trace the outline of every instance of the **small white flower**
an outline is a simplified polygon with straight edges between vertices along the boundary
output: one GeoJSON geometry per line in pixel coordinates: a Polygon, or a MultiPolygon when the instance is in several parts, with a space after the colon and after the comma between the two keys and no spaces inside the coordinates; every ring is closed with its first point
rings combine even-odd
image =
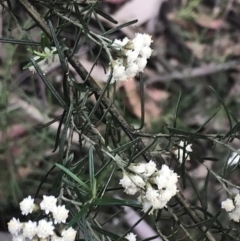
{"type": "Polygon", "coordinates": [[[126,53],[127,58],[127,62],[131,65],[133,62],[137,60],[139,53],[139,52],[132,50],[128,50],[126,53]]]}
{"type": "Polygon", "coordinates": [[[141,177],[131,174],[125,175],[127,174],[123,173],[123,177],[120,181],[119,183],[125,188],[125,192],[130,195],[134,195],[138,190],[137,184],[138,186],[138,183],[140,187],[143,187],[145,184],[141,177]]]}
{"type": "Polygon", "coordinates": [[[138,175],[134,175],[130,177],[133,179],[131,180],[135,183],[134,184],[141,188],[144,188],[145,184],[146,184],[142,178],[138,175]]]}
{"type": "Polygon", "coordinates": [[[149,210],[152,206],[151,202],[150,202],[146,200],[142,203],[143,207],[142,211],[145,213],[148,211],[149,211],[149,210]]]}
{"type": "Polygon", "coordinates": [[[27,238],[31,239],[36,235],[37,231],[37,224],[36,222],[32,222],[30,219],[28,222],[24,224],[23,231],[23,236],[27,238]]]}
{"type": "Polygon", "coordinates": [[[77,233],[77,231],[75,230],[71,227],[69,228],[68,229],[63,231],[62,234],[62,239],[65,241],[74,241],[77,233]]]}
{"type": "Polygon", "coordinates": [[[147,62],[146,58],[142,57],[143,58],[138,58],[137,61],[138,68],[138,72],[142,72],[143,70],[146,66],[147,62]]]}
{"type": "Polygon", "coordinates": [[[239,214],[235,212],[231,212],[227,215],[229,215],[229,218],[235,222],[239,222],[240,218],[239,214]]]}
{"type": "Polygon", "coordinates": [[[167,177],[171,175],[172,172],[169,167],[165,164],[163,164],[161,168],[162,169],[158,171],[158,175],[167,177]]]}
{"type": "Polygon", "coordinates": [[[45,211],[46,214],[49,214],[49,212],[54,212],[52,211],[56,208],[57,198],[53,196],[48,196],[44,195],[43,198],[42,203],[41,201],[40,206],[41,210],[45,211]]]}
{"type": "Polygon", "coordinates": [[[159,194],[158,190],[150,189],[148,189],[146,193],[145,198],[150,202],[154,209],[161,209],[166,205],[166,201],[165,203],[161,198],[160,194],[159,194]]]}
{"type": "Polygon", "coordinates": [[[113,74],[115,78],[118,78],[125,74],[125,68],[126,67],[117,65],[115,66],[114,67],[113,74]]]}
{"type": "Polygon", "coordinates": [[[138,186],[132,186],[127,188],[123,191],[130,195],[134,195],[135,194],[140,190],[136,187],[138,186]]]}
{"type": "Polygon", "coordinates": [[[169,188],[168,191],[170,191],[172,196],[172,197],[176,195],[178,191],[177,186],[178,185],[173,185],[170,190],[169,188]]]}
{"type": "Polygon", "coordinates": [[[132,234],[134,233],[130,233],[128,234],[127,234],[125,238],[129,240],[130,241],[136,241],[136,235],[132,234]]]}
{"type": "Polygon", "coordinates": [[[54,222],[50,221],[49,222],[44,219],[43,219],[39,221],[37,229],[37,236],[40,238],[46,238],[51,235],[53,235],[54,231],[53,233],[54,228],[53,223],[54,222]]]}
{"type": "Polygon", "coordinates": [[[136,63],[132,63],[128,68],[126,71],[127,73],[127,75],[131,75],[135,76],[137,74],[138,70],[138,65],[136,63]]]}
{"type": "Polygon", "coordinates": [[[165,175],[159,175],[155,177],[155,179],[153,183],[157,184],[159,190],[160,190],[167,187],[168,183],[168,180],[165,175]]]}
{"type": "Polygon", "coordinates": [[[157,170],[156,167],[156,163],[151,160],[150,162],[146,163],[145,167],[145,171],[144,176],[149,177],[157,170]]]}
{"type": "Polygon", "coordinates": [[[22,223],[20,223],[19,219],[13,218],[9,221],[11,222],[8,222],[8,228],[9,232],[13,235],[18,235],[23,226],[22,223]]]}
{"type": "Polygon", "coordinates": [[[238,194],[237,194],[234,199],[234,202],[236,205],[237,206],[240,208],[240,195],[238,194]]]}
{"type": "Polygon", "coordinates": [[[135,51],[140,52],[141,50],[144,46],[144,42],[143,35],[138,33],[137,33],[135,38],[132,40],[134,48],[135,51]]]}
{"type": "Polygon", "coordinates": [[[123,172],[123,177],[120,181],[119,184],[121,184],[124,188],[128,188],[132,186],[133,185],[132,181],[129,177],[129,176],[124,173],[123,172]]]}
{"type": "Polygon", "coordinates": [[[172,190],[170,189],[168,190],[161,191],[160,197],[162,201],[163,202],[167,203],[173,196],[172,194],[172,190]]]}
{"type": "Polygon", "coordinates": [[[53,213],[54,222],[55,224],[60,223],[66,223],[66,221],[68,217],[69,209],[68,211],[65,207],[65,205],[61,205],[63,206],[58,206],[54,208],[53,213]]]}
{"type": "Polygon", "coordinates": [[[175,155],[181,164],[186,158],[186,160],[190,160],[190,158],[187,152],[192,152],[191,144],[189,144],[185,146],[184,142],[182,141],[180,141],[179,146],[182,148],[179,148],[176,150],[174,152],[175,155]],[[183,148],[184,149],[185,147],[185,154],[184,152],[183,148]]]}
{"type": "Polygon", "coordinates": [[[170,175],[169,176],[168,181],[169,179],[169,185],[173,185],[177,183],[178,181],[178,177],[179,177],[176,173],[172,171],[170,175]]]}
{"type": "Polygon", "coordinates": [[[151,56],[152,52],[152,49],[150,47],[146,46],[142,48],[140,52],[140,53],[142,56],[143,57],[147,59],[151,56]]]}
{"type": "Polygon", "coordinates": [[[29,196],[26,198],[22,200],[24,201],[20,202],[20,209],[22,213],[22,215],[29,215],[27,214],[32,213],[35,206],[34,201],[35,200],[30,197],[32,196],[29,196]]]}
{"type": "Polygon", "coordinates": [[[233,201],[230,199],[228,199],[224,201],[221,203],[221,208],[226,210],[227,212],[231,212],[235,207],[233,201]]]}
{"type": "Polygon", "coordinates": [[[147,34],[143,34],[143,42],[144,46],[150,46],[153,41],[152,42],[152,37],[151,36],[147,34]]]}

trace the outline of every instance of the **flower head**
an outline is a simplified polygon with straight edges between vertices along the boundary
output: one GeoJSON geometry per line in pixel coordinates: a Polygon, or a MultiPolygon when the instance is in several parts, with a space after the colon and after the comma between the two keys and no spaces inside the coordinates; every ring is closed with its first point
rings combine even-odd
{"type": "Polygon", "coordinates": [[[18,235],[23,226],[22,223],[20,223],[19,219],[13,218],[9,221],[11,222],[8,222],[8,228],[9,232],[13,235],[18,235]]]}
{"type": "Polygon", "coordinates": [[[52,211],[56,208],[57,198],[56,198],[53,196],[48,196],[44,195],[43,198],[42,203],[41,201],[40,206],[41,210],[45,211],[46,214],[49,214],[49,212],[54,212],[52,211]]]}
{"type": "Polygon", "coordinates": [[[68,211],[65,207],[65,205],[61,205],[63,206],[58,206],[54,208],[53,213],[54,222],[55,224],[60,223],[65,223],[68,217],[69,209],[68,211]]]}
{"type": "Polygon", "coordinates": [[[75,230],[71,227],[69,228],[68,229],[63,231],[62,233],[62,237],[64,241],[74,241],[77,233],[77,231],[75,230]]]}
{"type": "Polygon", "coordinates": [[[20,209],[23,215],[28,215],[28,214],[33,212],[35,206],[34,201],[35,200],[30,197],[32,196],[29,196],[26,198],[22,200],[24,201],[20,202],[20,209]]]}
{"type": "Polygon", "coordinates": [[[128,233],[130,234],[127,234],[125,238],[129,240],[130,241],[136,241],[136,235],[132,233],[128,233]]]}
{"type": "Polygon", "coordinates": [[[156,163],[151,160],[150,162],[146,163],[145,167],[145,171],[144,176],[149,177],[157,170],[156,167],[156,163]]]}
{"type": "Polygon", "coordinates": [[[224,201],[221,203],[221,206],[223,210],[224,208],[227,212],[231,212],[235,207],[233,201],[234,200],[228,199],[224,201]]]}
{"type": "Polygon", "coordinates": [[[23,231],[23,236],[27,238],[31,239],[36,235],[37,231],[37,224],[36,222],[32,222],[30,219],[28,222],[24,224],[23,231]]]}
{"type": "MultiPolygon", "coordinates": [[[[150,45],[152,41],[150,35],[137,33],[134,39],[132,41],[125,37],[122,41],[120,40],[115,40],[112,45],[115,51],[119,52],[113,59],[110,64],[113,69],[113,73],[111,83],[118,81],[123,81],[129,78],[133,78],[137,73],[142,72],[145,67],[147,63],[147,59],[151,56],[152,52],[150,45]]],[[[104,79],[105,83],[110,75],[110,71],[105,75],[104,79]]]]}
{"type": "Polygon", "coordinates": [[[127,194],[132,195],[133,195],[138,191],[138,187],[135,184],[130,178],[130,177],[133,178],[134,176],[135,175],[131,174],[126,175],[124,172],[123,174],[123,178],[122,178],[119,183],[126,189],[124,190],[127,194]]]}
{"type": "Polygon", "coordinates": [[[53,235],[54,231],[53,233],[54,228],[53,223],[52,221],[47,221],[44,219],[43,219],[39,221],[37,229],[37,236],[40,238],[46,238],[51,235],[53,235]]]}

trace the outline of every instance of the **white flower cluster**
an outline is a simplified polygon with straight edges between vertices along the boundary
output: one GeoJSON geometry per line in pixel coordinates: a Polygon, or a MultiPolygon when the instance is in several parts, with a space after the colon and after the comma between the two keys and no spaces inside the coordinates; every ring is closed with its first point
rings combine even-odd
{"type": "MultiPolygon", "coordinates": [[[[112,80],[111,78],[111,83],[118,81],[124,81],[129,78],[133,78],[138,73],[143,71],[147,63],[147,59],[152,55],[152,50],[150,47],[152,40],[150,35],[146,34],[137,33],[134,39],[132,41],[125,37],[122,41],[120,40],[115,40],[112,45],[114,49],[113,58],[112,62],[110,64],[113,69],[112,80]]],[[[111,70],[104,76],[104,81],[108,80],[111,70]]]]}
{"type": "Polygon", "coordinates": [[[128,167],[132,173],[123,173],[123,177],[120,181],[120,184],[125,188],[125,192],[130,195],[133,195],[140,191],[139,201],[143,204],[143,211],[146,212],[151,208],[151,214],[155,210],[164,208],[169,200],[176,195],[177,191],[177,184],[178,178],[177,174],[173,171],[166,165],[162,165],[161,170],[157,170],[156,165],[152,160],[148,163],[132,164],[128,167]]]}
{"type": "Polygon", "coordinates": [[[9,231],[13,236],[13,241],[24,241],[28,239],[33,240],[39,240],[37,239],[52,241],[74,241],[77,233],[72,227],[62,230],[62,225],[59,231],[57,224],[66,223],[68,216],[69,211],[65,207],[65,205],[57,205],[57,199],[53,196],[46,196],[44,195],[39,207],[37,204],[34,204],[34,199],[29,196],[23,200],[20,204],[20,209],[23,215],[27,215],[40,210],[44,212],[47,217],[38,221],[39,222],[29,220],[29,221],[24,223],[19,221],[19,219],[14,218],[8,223],[8,227],[9,231]],[[55,228],[61,236],[59,236],[54,232],[55,228]]]}
{"type": "Polygon", "coordinates": [[[221,205],[222,209],[224,209],[228,212],[229,218],[235,222],[239,222],[240,220],[240,195],[238,194],[233,198],[235,199],[229,199],[229,198],[222,202],[221,205]]]}
{"type": "Polygon", "coordinates": [[[191,144],[185,145],[186,144],[182,141],[180,141],[179,146],[179,148],[175,150],[174,149],[174,154],[181,164],[183,161],[184,160],[189,161],[190,159],[189,154],[188,156],[188,152],[192,152],[192,147],[191,147],[192,145],[191,144]],[[184,150],[185,147],[185,152],[184,150]]]}

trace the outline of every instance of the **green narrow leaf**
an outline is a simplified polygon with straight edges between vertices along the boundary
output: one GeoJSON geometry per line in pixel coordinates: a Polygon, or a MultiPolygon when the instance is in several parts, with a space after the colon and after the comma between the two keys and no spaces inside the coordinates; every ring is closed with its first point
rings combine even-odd
{"type": "Polygon", "coordinates": [[[214,114],[206,121],[197,129],[195,133],[196,133],[202,130],[202,128],[214,118],[219,111],[220,109],[219,107],[214,114]]]}
{"type": "Polygon", "coordinates": [[[44,52],[45,47],[50,48],[51,48],[51,45],[45,33],[43,32],[41,32],[41,47],[44,52]]]}
{"type": "Polygon", "coordinates": [[[38,196],[39,192],[41,189],[47,178],[54,169],[55,168],[55,164],[54,166],[52,166],[42,179],[39,185],[35,194],[34,199],[38,196]]]}
{"type": "Polygon", "coordinates": [[[66,59],[63,52],[55,33],[55,31],[52,24],[50,20],[48,22],[49,26],[52,36],[53,40],[57,50],[60,62],[62,67],[63,67],[64,73],[68,73],[69,69],[68,68],[68,62],[67,64],[66,59]]]}
{"type": "Polygon", "coordinates": [[[97,178],[97,185],[100,185],[101,184],[103,180],[110,171],[112,170],[113,166],[114,165],[110,164],[112,161],[112,159],[108,159],[110,160],[106,162],[100,169],[96,174],[97,178]]]}
{"type": "MultiPolygon", "coordinates": [[[[70,57],[71,57],[78,52],[81,46],[84,42],[81,41],[82,37],[81,39],[82,35],[82,29],[76,28],[76,30],[77,34],[74,35],[77,35],[75,40],[73,48],[72,48],[70,57]],[[80,45],[79,43],[80,41],[80,45]]],[[[85,42],[85,39],[84,40],[85,42]]]]}
{"type": "Polygon", "coordinates": [[[98,25],[102,32],[102,33],[106,32],[106,31],[103,25],[99,19],[99,18],[95,10],[93,12],[96,22],[97,20],[98,25]]]}
{"type": "Polygon", "coordinates": [[[173,127],[176,128],[177,122],[178,112],[180,104],[182,94],[180,91],[179,95],[176,107],[174,116],[174,120],[173,127]]]}
{"type": "Polygon", "coordinates": [[[4,43],[17,44],[21,45],[34,46],[41,46],[41,43],[39,43],[27,40],[20,40],[8,38],[5,38],[1,37],[0,40],[0,42],[4,43]]]}
{"type": "Polygon", "coordinates": [[[217,213],[216,214],[209,222],[206,228],[203,233],[199,238],[198,241],[202,241],[205,235],[212,226],[217,219],[220,214],[221,214],[222,210],[221,210],[217,213]]]}
{"type": "Polygon", "coordinates": [[[101,15],[103,17],[111,22],[115,24],[118,24],[118,22],[113,18],[109,15],[96,8],[95,10],[97,14],[101,15]]]}
{"type": "Polygon", "coordinates": [[[89,148],[89,156],[88,154],[89,158],[89,171],[90,187],[92,191],[94,187],[94,167],[93,152],[93,147],[92,144],[89,148]]]}
{"type": "Polygon", "coordinates": [[[60,96],[58,93],[47,78],[46,78],[45,74],[44,74],[39,66],[33,58],[29,59],[31,60],[32,64],[35,68],[37,72],[45,84],[48,88],[49,90],[58,101],[63,108],[67,110],[68,108],[68,107],[64,101],[60,96]]]}
{"type": "Polygon", "coordinates": [[[69,107],[68,113],[66,119],[64,127],[60,140],[59,153],[59,157],[62,162],[63,162],[64,148],[65,143],[67,136],[68,129],[70,124],[73,110],[73,103],[71,103],[69,107]]]}
{"type": "Polygon", "coordinates": [[[143,153],[145,152],[158,141],[158,138],[156,138],[151,142],[153,143],[151,143],[147,146],[141,150],[140,151],[138,147],[138,153],[133,157],[131,161],[133,162],[135,160],[143,153]]]}
{"type": "MultiPolygon", "coordinates": [[[[104,229],[97,226],[92,225],[91,227],[98,232],[104,235],[109,237],[110,239],[116,241],[114,240],[119,240],[120,236],[119,236],[114,233],[108,231],[104,229]]],[[[122,239],[123,241],[127,241],[127,239],[122,239]]]]}
{"type": "Polygon", "coordinates": [[[81,209],[72,219],[67,225],[66,229],[67,229],[73,226],[73,224],[74,224],[85,214],[89,211],[90,204],[89,203],[85,205],[81,208],[81,209]]]}
{"type": "Polygon", "coordinates": [[[89,186],[84,182],[80,179],[74,174],[69,170],[62,165],[58,163],[55,163],[55,165],[63,171],[74,180],[83,187],[86,191],[90,191],[91,190],[89,186]]]}
{"type": "Polygon", "coordinates": [[[138,201],[132,200],[125,200],[113,198],[98,198],[93,201],[94,206],[95,205],[101,205],[106,206],[115,205],[128,206],[133,207],[142,208],[142,206],[138,201]]]}
{"type": "Polygon", "coordinates": [[[66,111],[67,110],[64,110],[62,115],[58,126],[57,133],[55,141],[55,145],[53,151],[52,151],[53,153],[57,150],[59,142],[59,141],[61,130],[62,125],[65,117],[66,111]]]}
{"type": "Polygon", "coordinates": [[[78,7],[78,3],[74,1],[73,3],[76,13],[76,15],[79,21],[82,26],[85,33],[86,34],[90,33],[89,32],[89,31],[88,27],[86,23],[83,19],[78,7]]]}
{"type": "Polygon", "coordinates": [[[102,88],[102,92],[97,100],[97,102],[96,102],[94,107],[90,113],[89,116],[89,118],[93,115],[99,106],[101,102],[101,101],[105,94],[107,90],[112,79],[112,75],[113,69],[111,69],[111,72],[105,85],[103,89],[102,88]]]}
{"type": "Polygon", "coordinates": [[[131,21],[127,23],[122,24],[114,28],[113,28],[102,34],[102,36],[106,36],[119,30],[130,25],[134,24],[138,22],[138,20],[135,20],[131,21]]]}
{"type": "Polygon", "coordinates": [[[240,122],[238,123],[231,129],[229,131],[224,137],[224,139],[225,139],[231,135],[232,134],[237,132],[238,130],[239,132],[240,126],[240,122]]]}

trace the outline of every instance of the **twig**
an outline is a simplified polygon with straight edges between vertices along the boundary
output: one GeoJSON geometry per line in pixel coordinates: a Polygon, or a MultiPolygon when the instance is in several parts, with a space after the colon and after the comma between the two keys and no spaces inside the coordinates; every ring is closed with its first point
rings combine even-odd
{"type": "Polygon", "coordinates": [[[150,78],[145,84],[150,85],[157,82],[165,82],[175,80],[182,80],[194,78],[201,77],[214,74],[219,72],[223,72],[225,71],[233,68],[240,64],[240,60],[235,60],[224,63],[218,64],[213,63],[199,67],[188,69],[186,69],[181,72],[174,72],[170,74],[164,75],[159,75],[156,77],[150,78]]]}

